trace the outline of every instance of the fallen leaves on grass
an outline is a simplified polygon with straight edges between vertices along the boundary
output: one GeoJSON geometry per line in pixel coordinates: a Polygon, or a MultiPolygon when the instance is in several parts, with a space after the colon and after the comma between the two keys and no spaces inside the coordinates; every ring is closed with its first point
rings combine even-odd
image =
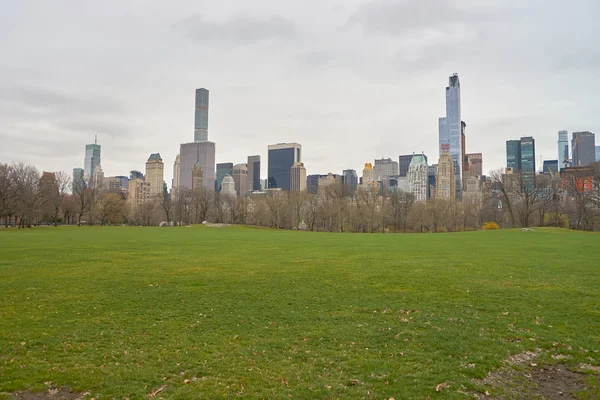
{"type": "Polygon", "coordinates": [[[442,382],[436,386],[436,392],[439,392],[450,387],[449,383],[447,382],[442,382]]]}
{"type": "Polygon", "coordinates": [[[152,398],[154,397],[161,392],[167,387],[167,385],[163,385],[152,392],[148,394],[148,398],[152,398]]]}

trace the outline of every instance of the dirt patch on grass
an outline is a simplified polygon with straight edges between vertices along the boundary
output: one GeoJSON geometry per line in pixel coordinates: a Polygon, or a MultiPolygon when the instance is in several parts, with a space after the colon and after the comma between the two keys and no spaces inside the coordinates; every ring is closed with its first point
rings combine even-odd
{"type": "Polygon", "coordinates": [[[67,389],[62,388],[60,389],[56,388],[52,388],[44,392],[38,392],[22,391],[13,393],[9,393],[1,394],[0,395],[7,395],[9,399],[20,400],[77,400],[82,399],[89,393],[79,393],[73,392],[67,389]]]}
{"type": "Polygon", "coordinates": [[[587,375],[579,372],[574,372],[568,368],[566,364],[544,365],[537,365],[535,361],[539,354],[539,350],[534,352],[526,352],[511,356],[505,361],[505,366],[496,371],[491,372],[485,379],[473,381],[475,384],[481,387],[480,392],[475,396],[480,399],[522,399],[535,398],[552,400],[557,399],[577,399],[576,394],[589,389],[595,390],[598,388],[588,388],[587,375]]]}

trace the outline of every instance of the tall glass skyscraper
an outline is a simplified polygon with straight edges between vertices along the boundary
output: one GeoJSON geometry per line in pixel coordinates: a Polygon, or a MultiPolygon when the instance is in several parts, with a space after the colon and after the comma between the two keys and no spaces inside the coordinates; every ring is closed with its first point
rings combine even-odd
{"type": "Polygon", "coordinates": [[[563,169],[569,166],[569,156],[568,131],[564,130],[558,131],[558,155],[559,169],[563,169]]]}
{"type": "Polygon", "coordinates": [[[530,188],[535,187],[535,177],[536,173],[535,156],[535,140],[531,137],[522,137],[520,141],[521,147],[521,173],[523,185],[523,188],[530,188]]]}
{"type": "Polygon", "coordinates": [[[209,100],[209,90],[202,88],[196,89],[195,108],[194,142],[208,141],[208,122],[209,100]]]}
{"type": "Polygon", "coordinates": [[[248,175],[247,177],[248,181],[247,190],[256,191],[261,189],[261,185],[260,178],[261,168],[260,155],[256,155],[252,156],[248,156],[247,162],[248,170],[248,175]]]}
{"type": "Polygon", "coordinates": [[[216,165],[216,172],[215,191],[219,193],[222,189],[222,182],[224,178],[228,175],[233,176],[233,167],[234,167],[233,163],[220,163],[216,165]]]}
{"type": "Polygon", "coordinates": [[[268,146],[268,188],[280,188],[285,191],[290,191],[290,170],[295,162],[301,162],[301,145],[297,143],[281,143],[268,146]]]}
{"type": "Polygon", "coordinates": [[[344,191],[347,196],[353,197],[355,192],[358,185],[358,175],[354,169],[348,169],[343,171],[343,177],[344,191]]]}
{"type": "Polygon", "coordinates": [[[455,165],[454,171],[456,179],[456,199],[462,199],[462,179],[463,159],[461,133],[462,135],[461,121],[460,84],[458,74],[453,74],[449,79],[449,85],[446,89],[446,116],[439,119],[439,150],[440,158],[444,151],[448,151],[455,165]]]}
{"type": "Polygon", "coordinates": [[[573,132],[572,137],[572,162],[573,166],[586,166],[594,163],[596,159],[595,154],[595,134],[588,131],[582,132],[573,132]]]}
{"type": "Polygon", "coordinates": [[[408,154],[410,155],[400,155],[399,158],[399,176],[401,177],[405,177],[407,176],[407,172],[411,161],[412,161],[413,154],[408,154]]]}
{"type": "Polygon", "coordinates": [[[506,164],[507,168],[511,168],[515,173],[520,173],[521,169],[521,140],[510,140],[506,142],[506,164]]]}
{"type": "Polygon", "coordinates": [[[96,140],[95,143],[86,145],[85,153],[84,166],[84,179],[88,182],[93,176],[94,170],[97,166],[101,164],[101,146],[97,144],[96,140]]]}

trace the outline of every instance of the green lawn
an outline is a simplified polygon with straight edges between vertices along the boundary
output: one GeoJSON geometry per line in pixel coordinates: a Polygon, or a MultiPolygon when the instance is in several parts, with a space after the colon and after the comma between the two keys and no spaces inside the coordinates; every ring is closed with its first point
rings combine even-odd
{"type": "Polygon", "coordinates": [[[226,228],[189,227],[173,228],[101,227],[16,229],[0,229],[0,392],[43,391],[50,385],[87,393],[96,398],[144,398],[160,389],[155,398],[213,398],[228,397],[261,398],[462,398],[482,388],[470,382],[500,367],[509,355],[538,348],[543,349],[542,362],[552,362],[551,354],[568,354],[567,364],[600,364],[600,234],[540,228],[530,234],[515,230],[444,234],[340,234],[282,231],[240,227],[226,228]],[[451,386],[438,394],[435,387],[443,381],[451,386]]]}

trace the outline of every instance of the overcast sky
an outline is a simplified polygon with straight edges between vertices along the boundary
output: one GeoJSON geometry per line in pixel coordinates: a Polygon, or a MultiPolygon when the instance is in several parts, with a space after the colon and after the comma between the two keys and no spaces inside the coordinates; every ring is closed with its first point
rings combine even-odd
{"type": "Polygon", "coordinates": [[[181,143],[193,141],[195,87],[210,89],[209,140],[216,142],[217,162],[246,162],[247,155],[260,154],[263,160],[262,177],[266,177],[267,145],[280,142],[297,142],[303,145],[303,158],[308,174],[335,172],[351,167],[359,171],[372,159],[424,151],[431,163],[438,161],[438,117],[445,115],[445,87],[452,72],[460,73],[463,119],[467,124],[467,152],[482,152],[485,172],[505,165],[505,140],[532,134],[535,139],[538,158],[557,159],[557,130],[600,132],[600,2],[596,0],[325,0],[257,0],[253,1],[211,0],[102,0],[0,0],[0,162],[23,161],[48,172],[83,167],[84,147],[98,135],[105,176],[126,175],[133,169],[144,170],[149,153],[159,152],[165,163],[165,181],[171,186],[173,161],[181,143]]]}

